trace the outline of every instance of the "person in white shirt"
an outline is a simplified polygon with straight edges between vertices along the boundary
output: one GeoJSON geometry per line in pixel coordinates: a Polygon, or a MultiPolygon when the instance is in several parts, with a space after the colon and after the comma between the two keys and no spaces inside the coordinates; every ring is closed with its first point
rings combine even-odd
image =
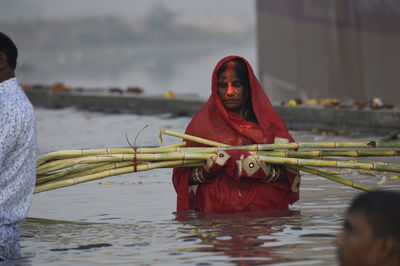
{"type": "Polygon", "coordinates": [[[20,249],[18,227],[20,223],[24,220],[31,204],[32,196],[35,185],[36,171],[36,156],[37,152],[36,143],[36,125],[34,111],[31,103],[19,85],[15,76],[15,72],[18,53],[16,46],[10,38],[0,31],[0,260],[20,258],[20,249]]]}

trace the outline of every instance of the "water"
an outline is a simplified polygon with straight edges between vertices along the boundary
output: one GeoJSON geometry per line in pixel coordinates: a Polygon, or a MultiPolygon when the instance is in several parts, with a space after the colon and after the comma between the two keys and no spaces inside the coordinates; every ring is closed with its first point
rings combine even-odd
{"type": "MultiPolygon", "coordinates": [[[[359,191],[318,177],[303,173],[301,187],[301,199],[291,207],[291,212],[268,212],[203,215],[192,212],[184,221],[174,213],[176,197],[171,181],[171,169],[161,169],[113,177],[34,195],[33,203],[28,216],[41,219],[29,219],[20,227],[23,259],[11,263],[22,265],[265,265],[336,265],[335,250],[332,242],[340,229],[344,212],[350,201],[359,191]]],[[[183,132],[190,118],[170,118],[166,115],[158,116],[142,116],[126,114],[106,114],[66,109],[57,110],[35,109],[38,120],[38,142],[40,154],[61,149],[113,147],[126,146],[125,132],[132,141],[137,132],[148,123],[149,127],[137,139],[137,146],[157,145],[158,129],[163,128],[183,132]]],[[[293,134],[298,141],[358,140],[375,139],[379,136],[354,137],[342,136],[327,136],[296,130],[293,134]]],[[[349,178],[368,185],[375,185],[381,179],[372,175],[361,175],[354,172],[349,178]]],[[[399,180],[386,181],[385,187],[400,189],[399,180]]],[[[165,137],[165,144],[179,142],[173,137],[165,137]]]]}

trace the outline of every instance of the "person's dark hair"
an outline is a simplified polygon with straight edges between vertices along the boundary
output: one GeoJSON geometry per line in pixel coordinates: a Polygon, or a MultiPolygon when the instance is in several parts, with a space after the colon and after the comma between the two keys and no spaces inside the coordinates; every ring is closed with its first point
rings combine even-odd
{"type": "Polygon", "coordinates": [[[4,52],[5,53],[7,57],[7,61],[10,67],[14,70],[16,69],[17,62],[18,52],[17,48],[13,41],[6,35],[4,33],[0,32],[0,52],[4,52]]]}
{"type": "Polygon", "coordinates": [[[235,62],[233,69],[238,77],[241,83],[244,87],[247,93],[245,105],[245,110],[249,111],[245,114],[245,119],[253,122],[258,123],[252,107],[251,100],[251,91],[250,87],[249,76],[247,66],[244,61],[239,58],[235,58],[226,62],[219,68],[217,72],[217,76],[218,76],[224,72],[228,67],[228,62],[232,62],[231,61],[235,62]]]}
{"type": "Polygon", "coordinates": [[[349,213],[358,213],[364,216],[367,222],[372,226],[375,237],[390,237],[396,240],[400,245],[400,193],[392,191],[373,191],[360,194],[354,199],[348,210],[349,213]]]}

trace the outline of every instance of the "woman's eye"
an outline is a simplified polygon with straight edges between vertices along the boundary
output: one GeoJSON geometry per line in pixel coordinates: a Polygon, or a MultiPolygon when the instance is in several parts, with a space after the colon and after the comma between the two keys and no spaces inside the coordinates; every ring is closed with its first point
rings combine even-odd
{"type": "Polygon", "coordinates": [[[218,87],[222,88],[226,88],[227,86],[227,84],[225,83],[220,82],[219,84],[218,82],[218,87]]]}
{"type": "Polygon", "coordinates": [[[240,81],[235,81],[233,84],[233,86],[238,87],[242,86],[241,85],[240,81]]]}

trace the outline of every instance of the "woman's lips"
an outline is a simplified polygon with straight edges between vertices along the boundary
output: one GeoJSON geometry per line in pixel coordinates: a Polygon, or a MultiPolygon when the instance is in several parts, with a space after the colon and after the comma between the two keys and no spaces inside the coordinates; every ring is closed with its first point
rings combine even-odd
{"type": "Polygon", "coordinates": [[[233,104],[234,103],[235,104],[240,102],[241,101],[236,99],[233,99],[229,100],[225,100],[224,103],[227,104],[233,104]]]}

